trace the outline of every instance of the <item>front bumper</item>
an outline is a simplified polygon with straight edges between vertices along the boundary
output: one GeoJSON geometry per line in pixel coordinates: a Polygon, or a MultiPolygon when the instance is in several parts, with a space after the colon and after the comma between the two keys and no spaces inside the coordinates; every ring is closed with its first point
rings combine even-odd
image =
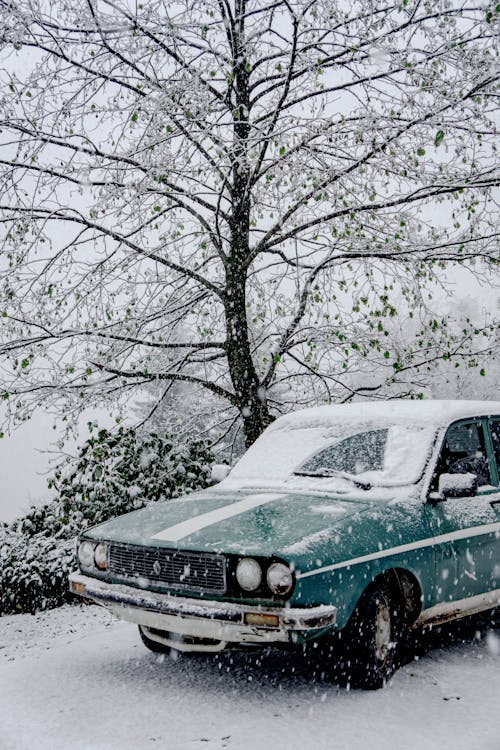
{"type": "Polygon", "coordinates": [[[220,650],[230,643],[261,644],[297,642],[320,634],[326,629],[335,625],[337,608],[328,604],[309,608],[263,607],[199,599],[194,599],[158,593],[120,584],[113,584],[74,572],[69,578],[72,593],[88,598],[106,607],[118,617],[137,624],[146,630],[148,637],[173,646],[179,650],[202,651],[220,650]],[[157,630],[168,633],[168,638],[153,634],[157,630]],[[252,624],[262,619],[262,615],[269,624],[252,624]]]}

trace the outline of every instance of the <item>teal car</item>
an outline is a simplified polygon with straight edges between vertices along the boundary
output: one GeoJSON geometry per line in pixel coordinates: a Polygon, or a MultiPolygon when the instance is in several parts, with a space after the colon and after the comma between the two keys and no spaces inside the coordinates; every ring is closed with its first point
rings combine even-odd
{"type": "Polygon", "coordinates": [[[340,658],[348,666],[352,685],[369,688],[381,687],[397,667],[398,649],[409,630],[492,609],[500,605],[500,402],[393,400],[307,409],[281,417],[266,430],[222,481],[209,489],[135,511],[85,531],[78,543],[79,571],[70,575],[70,591],[106,606],[117,616],[137,624],[144,642],[153,651],[169,650],[216,652],[229,647],[303,644],[318,640],[336,647],[323,650],[333,665],[340,658]]]}

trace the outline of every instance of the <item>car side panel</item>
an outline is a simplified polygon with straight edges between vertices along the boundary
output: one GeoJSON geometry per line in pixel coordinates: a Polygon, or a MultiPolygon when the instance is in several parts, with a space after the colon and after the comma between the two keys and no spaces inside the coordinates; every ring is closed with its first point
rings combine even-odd
{"type": "Polygon", "coordinates": [[[432,597],[434,566],[433,547],[425,548],[363,563],[355,563],[342,569],[331,571],[326,571],[315,576],[314,583],[307,579],[300,579],[298,589],[294,598],[303,605],[312,606],[314,601],[325,596],[324,592],[328,591],[328,601],[338,607],[336,629],[342,629],[347,623],[363,593],[370,583],[380,576],[395,570],[408,572],[417,582],[422,593],[422,608],[430,606],[434,603],[432,597]]]}
{"type": "Polygon", "coordinates": [[[500,499],[500,491],[487,491],[472,497],[449,498],[433,506],[427,506],[430,522],[436,537],[446,538],[444,542],[436,546],[436,601],[451,601],[474,596],[497,588],[499,584],[498,565],[500,561],[499,516],[495,510],[495,501],[500,499]]]}
{"type": "Polygon", "coordinates": [[[297,584],[292,598],[293,606],[312,606],[321,603],[331,603],[338,607],[337,624],[339,629],[344,627],[367,586],[380,575],[395,569],[407,571],[417,582],[422,593],[422,608],[432,606],[435,602],[435,570],[433,538],[423,502],[415,501],[387,503],[354,517],[327,543],[320,540],[316,543],[308,556],[304,555],[296,562],[297,572],[297,584]]]}

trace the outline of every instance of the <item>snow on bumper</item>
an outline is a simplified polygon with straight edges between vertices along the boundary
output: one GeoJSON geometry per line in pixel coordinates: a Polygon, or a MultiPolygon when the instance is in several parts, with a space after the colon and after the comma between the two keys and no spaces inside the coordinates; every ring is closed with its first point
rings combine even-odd
{"type": "MultiPolygon", "coordinates": [[[[224,602],[186,598],[157,593],[120,584],[114,584],[73,572],[70,576],[70,591],[103,605],[119,617],[137,624],[144,628],[165,631],[169,633],[194,639],[209,639],[220,643],[222,647],[228,643],[282,643],[293,642],[297,637],[311,635],[335,624],[337,607],[325,605],[309,608],[289,608],[285,607],[267,608],[224,602]]],[[[213,650],[199,647],[188,650],[213,650]]]]}

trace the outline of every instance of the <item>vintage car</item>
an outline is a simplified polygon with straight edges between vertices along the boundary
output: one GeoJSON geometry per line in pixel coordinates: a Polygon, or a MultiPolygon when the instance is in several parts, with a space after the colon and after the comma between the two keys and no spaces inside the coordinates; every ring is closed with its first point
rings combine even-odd
{"type": "Polygon", "coordinates": [[[80,571],[70,576],[71,591],[103,605],[122,618],[138,625],[144,642],[151,650],[216,651],[233,646],[304,644],[320,638],[323,643],[341,643],[342,649],[324,649],[325,659],[344,659],[354,686],[380,688],[396,669],[398,645],[410,629],[496,608],[500,603],[500,402],[391,400],[348,405],[324,406],[292,413],[274,421],[221,482],[209,489],[138,510],[85,531],[77,544],[80,571]]]}

